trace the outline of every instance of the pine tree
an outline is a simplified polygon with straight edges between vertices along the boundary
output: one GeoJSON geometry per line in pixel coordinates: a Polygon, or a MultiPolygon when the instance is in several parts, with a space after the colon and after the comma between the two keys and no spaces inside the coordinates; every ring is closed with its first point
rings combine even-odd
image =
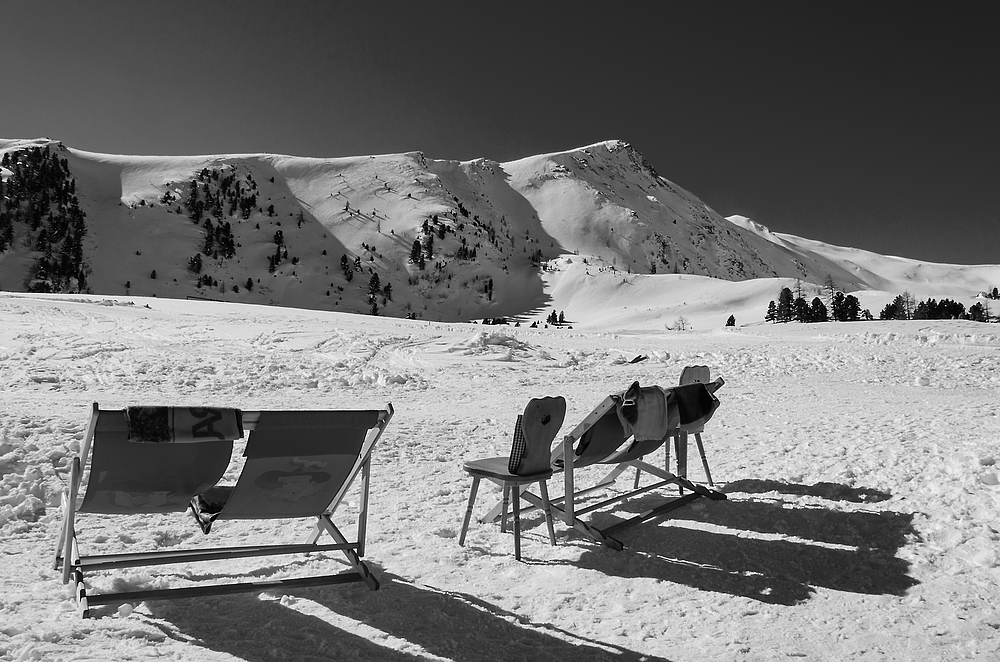
{"type": "Polygon", "coordinates": [[[861,310],[860,301],[854,295],[846,295],[844,302],[845,321],[858,321],[861,316],[861,310]]]}
{"type": "Polygon", "coordinates": [[[786,322],[791,321],[793,313],[794,298],[790,289],[786,287],[780,291],[779,296],[776,319],[779,322],[786,322]]]}
{"type": "MultiPolygon", "coordinates": [[[[832,311],[834,297],[837,292],[835,282],[831,274],[827,274],[824,280],[823,288],[826,295],[826,304],[832,311]]],[[[834,319],[836,319],[836,315],[834,313],[834,319]]]]}
{"type": "Polygon", "coordinates": [[[802,323],[809,322],[810,320],[810,308],[804,297],[800,296],[795,299],[793,306],[793,316],[795,321],[802,323]]]}
{"type": "Polygon", "coordinates": [[[768,308],[764,318],[765,321],[768,321],[773,323],[777,321],[777,308],[774,300],[771,300],[768,305],[768,308]]]}
{"type": "Polygon", "coordinates": [[[734,315],[730,315],[726,322],[726,326],[729,327],[735,327],[736,323],[736,319],[734,315]]]}
{"type": "Polygon", "coordinates": [[[827,308],[819,297],[815,297],[811,303],[811,307],[809,313],[809,322],[824,322],[828,321],[828,315],[827,308]]]}

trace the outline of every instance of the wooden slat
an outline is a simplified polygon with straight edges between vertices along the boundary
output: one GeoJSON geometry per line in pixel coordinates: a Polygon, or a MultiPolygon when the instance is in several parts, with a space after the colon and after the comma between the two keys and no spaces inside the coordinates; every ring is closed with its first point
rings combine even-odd
{"type": "Polygon", "coordinates": [[[268,590],[277,588],[282,590],[298,588],[357,582],[366,580],[356,572],[349,572],[340,574],[267,581],[185,587],[179,588],[87,595],[89,606],[163,599],[179,599],[212,595],[224,595],[268,590]]]}
{"type": "Polygon", "coordinates": [[[651,484],[638,489],[623,493],[583,508],[576,508],[576,515],[583,515],[612,504],[623,501],[637,495],[677,482],[676,480],[665,480],[660,482],[651,484]]]}
{"type": "Polygon", "coordinates": [[[702,497],[703,496],[696,493],[690,493],[686,495],[678,497],[668,502],[643,512],[631,518],[603,528],[602,530],[606,535],[610,535],[617,531],[626,529],[667,513],[683,506],[702,497]]]}
{"type": "Polygon", "coordinates": [[[90,570],[102,570],[123,567],[136,567],[150,565],[217,560],[223,559],[275,555],[300,554],[324,551],[355,549],[358,545],[356,543],[338,544],[308,544],[252,546],[217,548],[202,550],[178,550],[125,554],[90,556],[80,559],[80,567],[90,570]]]}

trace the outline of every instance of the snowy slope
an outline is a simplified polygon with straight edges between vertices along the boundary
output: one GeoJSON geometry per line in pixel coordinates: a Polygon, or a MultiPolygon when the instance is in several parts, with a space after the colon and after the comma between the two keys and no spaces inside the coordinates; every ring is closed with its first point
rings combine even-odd
{"type": "MultiPolygon", "coordinates": [[[[743,216],[733,216],[726,219],[734,224],[761,236],[781,248],[795,252],[804,260],[821,257],[844,272],[851,273],[855,279],[867,289],[893,291],[908,290],[912,293],[928,297],[955,297],[956,285],[969,294],[991,291],[1000,281],[1000,265],[952,265],[922,262],[902,257],[886,256],[855,248],[842,247],[783,233],[774,233],[764,226],[743,216]]],[[[831,266],[830,273],[836,273],[831,266]]]]}

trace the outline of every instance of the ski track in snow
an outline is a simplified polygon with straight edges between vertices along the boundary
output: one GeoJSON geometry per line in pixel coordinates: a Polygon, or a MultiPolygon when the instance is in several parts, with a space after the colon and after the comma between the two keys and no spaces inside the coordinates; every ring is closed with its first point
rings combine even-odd
{"type": "MultiPolygon", "coordinates": [[[[189,660],[355,659],[368,660],[601,660],[886,660],[994,660],[1000,655],[1000,590],[997,386],[1000,381],[1000,341],[996,334],[958,331],[945,322],[756,327],[733,333],[605,333],[412,322],[276,309],[192,304],[183,309],[86,298],[0,296],[0,532],[3,542],[0,558],[0,659],[135,660],[166,656],[189,660]],[[133,605],[135,610],[98,607],[94,620],[80,621],[50,559],[59,527],[58,499],[73,454],[78,451],[93,400],[108,408],[139,404],[215,405],[248,408],[370,408],[391,401],[397,412],[374,456],[367,557],[384,588],[375,593],[357,585],[133,605]],[[548,546],[539,514],[524,514],[523,563],[513,561],[511,535],[473,521],[465,548],[456,544],[471,481],[462,470],[463,460],[508,453],[512,422],[531,396],[567,396],[566,431],[608,394],[638,382],[670,385],[688,364],[704,364],[726,379],[721,407],[704,435],[712,473],[730,500],[694,502],[669,519],[624,531],[625,551],[606,550],[557,523],[558,547],[548,546]]],[[[91,552],[198,545],[203,536],[189,516],[114,517],[90,516],[80,518],[81,545],[91,552]]],[[[253,559],[95,575],[94,585],[177,586],[205,578],[274,578],[340,567],[334,556],[297,561],[253,559]]],[[[300,540],[309,526],[293,521],[227,523],[212,532],[217,541],[300,540]]],[[[591,516],[599,525],[634,515],[653,501],[647,495],[591,516]]],[[[476,506],[480,515],[499,494],[485,484],[476,506]]],[[[701,480],[702,468],[692,445],[689,474],[701,480]]],[[[240,448],[226,477],[236,479],[240,448]]]]}

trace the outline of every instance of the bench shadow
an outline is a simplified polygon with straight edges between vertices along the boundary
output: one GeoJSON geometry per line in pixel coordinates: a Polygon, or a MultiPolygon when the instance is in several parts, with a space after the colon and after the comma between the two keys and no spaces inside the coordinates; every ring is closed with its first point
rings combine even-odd
{"type": "MultiPolygon", "coordinates": [[[[725,491],[731,493],[727,501],[699,500],[672,513],[670,519],[647,522],[621,532],[618,536],[626,546],[623,553],[595,547],[587,548],[577,562],[580,566],[623,577],[649,577],[700,589],[741,596],[767,603],[793,605],[808,600],[818,587],[854,593],[900,595],[919,583],[908,574],[911,564],[895,555],[902,546],[917,536],[911,514],[888,511],[852,511],[813,505],[806,506],[748,496],[749,487],[758,486],[761,492],[776,491],[785,494],[847,494],[852,488],[822,484],[817,487],[758,481],[737,485],[741,492],[735,495],[732,482],[725,491]],[[634,555],[623,563],[622,553],[634,555]]],[[[596,514],[593,523],[603,528],[662,502],[662,496],[648,495],[621,504],[615,514],[596,514]]],[[[857,500],[867,502],[859,490],[857,500]]]]}
{"type": "Polygon", "coordinates": [[[663,658],[642,654],[619,646],[581,637],[549,624],[533,622],[474,596],[416,585],[368,562],[382,589],[372,592],[361,584],[289,589],[290,606],[277,599],[263,599],[252,593],[205,599],[147,603],[154,616],[173,625],[164,629],[168,636],[251,662],[291,659],[302,660],[346,659],[397,662],[425,660],[432,655],[454,660],[483,661],[520,659],[640,662],[670,662],[663,658]],[[338,626],[338,622],[352,628],[357,627],[365,637],[338,626]]]}

